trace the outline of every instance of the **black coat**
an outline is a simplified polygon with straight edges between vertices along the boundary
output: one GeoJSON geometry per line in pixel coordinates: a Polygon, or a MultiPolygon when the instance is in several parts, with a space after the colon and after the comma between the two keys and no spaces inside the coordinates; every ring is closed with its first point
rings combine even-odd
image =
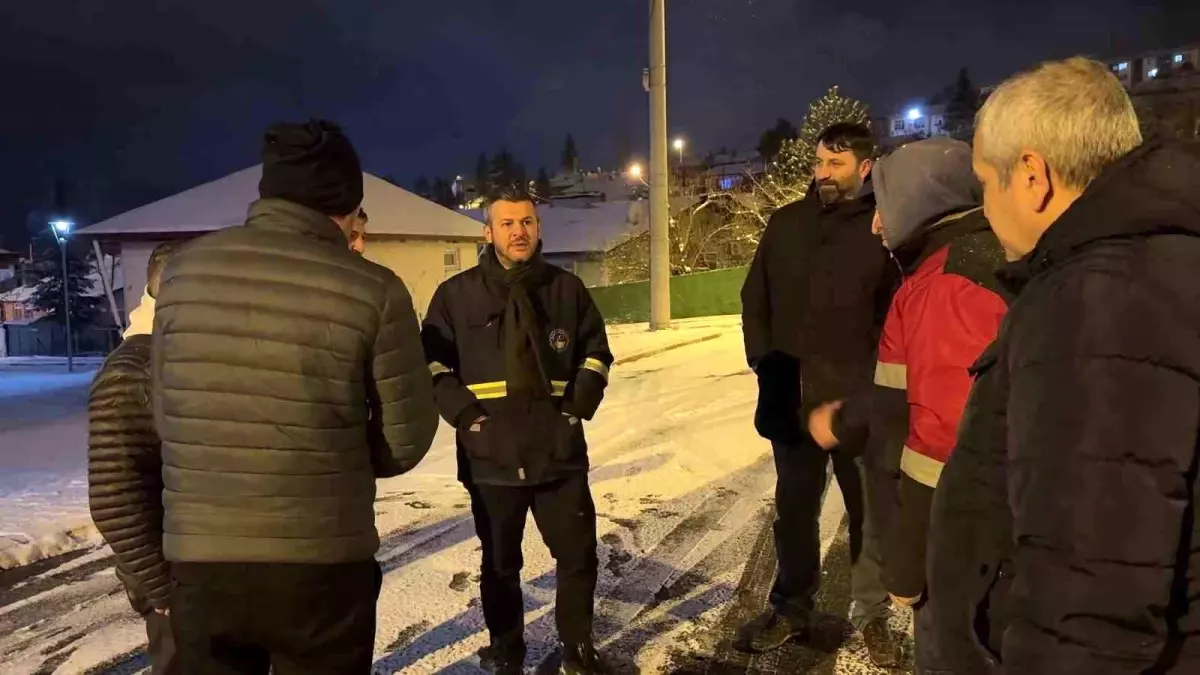
{"type": "Polygon", "coordinates": [[[962,673],[975,673],[998,660],[1010,675],[1200,673],[1200,521],[1197,517],[1197,467],[1200,438],[1200,196],[1200,148],[1149,143],[1107,169],[1047,231],[1031,254],[1003,269],[1002,278],[1017,296],[997,341],[976,366],[978,376],[960,432],[960,443],[944,472],[935,496],[929,574],[937,637],[943,650],[959,656],[962,673]]]}
{"type": "Polygon", "coordinates": [[[591,420],[602,401],[612,360],[602,317],[580,278],[546,263],[529,293],[538,318],[536,331],[545,339],[541,352],[546,375],[552,382],[553,396],[544,400],[527,400],[508,395],[502,322],[507,294],[499,278],[502,269],[490,246],[481,257],[480,264],[447,280],[436,290],[423,324],[422,340],[435,380],[435,393],[441,417],[457,428],[460,480],[471,483],[502,485],[538,484],[588,469],[587,447],[581,420],[591,420]],[[476,419],[487,416],[487,422],[475,427],[476,419]]]}
{"type": "Polygon", "coordinates": [[[156,427],[163,441],[166,557],[173,562],[262,562],[331,564],[370,560],[379,547],[374,511],[375,479],[409,471],[426,455],[438,426],[431,379],[420,344],[419,329],[410,294],[395,273],[348,250],[346,239],[331,219],[305,207],[280,200],[261,200],[252,205],[247,223],[197,239],[175,255],[163,272],[153,327],[156,427]]]}
{"type": "Polygon", "coordinates": [[[758,376],[760,392],[755,422],[760,435],[772,441],[793,443],[801,438],[800,409],[811,409],[823,402],[839,399],[871,385],[879,336],[892,294],[899,283],[899,270],[891,261],[879,238],[870,232],[875,203],[868,182],[863,195],[852,201],[823,206],[814,187],[805,199],[779,209],[769,221],[742,289],[744,342],[748,361],[758,376]]]}
{"type": "Polygon", "coordinates": [[[94,523],[113,551],[118,571],[132,598],[144,595],[155,608],[164,609],[168,606],[170,587],[170,568],[163,555],[162,538],[162,463],[160,441],[155,431],[151,401],[151,340],[149,335],[136,335],[126,340],[107,358],[92,384],[88,406],[89,429],[88,462],[89,504],[94,523]]]}

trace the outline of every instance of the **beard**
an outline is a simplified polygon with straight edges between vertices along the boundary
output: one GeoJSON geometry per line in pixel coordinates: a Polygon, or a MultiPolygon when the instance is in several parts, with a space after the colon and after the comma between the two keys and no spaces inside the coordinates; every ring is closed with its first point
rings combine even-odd
{"type": "Polygon", "coordinates": [[[857,174],[840,182],[833,179],[818,181],[817,188],[822,203],[827,205],[853,198],[862,187],[863,181],[857,174]]]}

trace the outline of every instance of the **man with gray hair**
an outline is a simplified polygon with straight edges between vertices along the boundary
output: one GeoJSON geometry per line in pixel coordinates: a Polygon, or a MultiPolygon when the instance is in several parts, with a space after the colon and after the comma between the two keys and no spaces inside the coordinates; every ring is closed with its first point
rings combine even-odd
{"type": "Polygon", "coordinates": [[[1200,430],[1200,213],[1200,148],[1142,141],[1137,118],[1127,93],[1102,64],[1082,58],[1044,64],[1001,85],[978,114],[973,168],[983,184],[985,212],[1010,261],[999,276],[1016,298],[997,338],[971,369],[976,379],[959,431],[958,444],[943,472],[934,498],[928,579],[938,645],[957,673],[1085,674],[1200,673],[1200,521],[1197,517],[1197,467],[1200,430]]]}

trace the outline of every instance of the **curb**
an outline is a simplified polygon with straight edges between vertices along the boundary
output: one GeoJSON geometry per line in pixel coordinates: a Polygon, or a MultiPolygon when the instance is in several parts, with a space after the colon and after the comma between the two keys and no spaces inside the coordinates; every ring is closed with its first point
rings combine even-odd
{"type": "Polygon", "coordinates": [[[636,353],[629,356],[617,359],[613,362],[613,366],[622,365],[658,355],[667,352],[677,349],[713,340],[721,337],[722,333],[714,333],[676,343],[659,348],[636,353]]]}

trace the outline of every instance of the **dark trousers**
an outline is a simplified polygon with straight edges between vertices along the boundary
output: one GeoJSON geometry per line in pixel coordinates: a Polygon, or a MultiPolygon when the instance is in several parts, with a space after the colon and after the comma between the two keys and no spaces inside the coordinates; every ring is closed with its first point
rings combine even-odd
{"type": "Polygon", "coordinates": [[[171,616],[175,626],[180,672],[186,675],[345,675],[370,675],[372,666],[376,619],[376,604],[382,576],[377,562],[373,560],[355,563],[323,565],[281,564],[185,563],[172,566],[176,584],[171,601],[171,616]]]}
{"type": "Polygon", "coordinates": [[[591,640],[595,590],[598,573],[596,515],[586,473],[580,472],[565,479],[538,486],[468,485],[477,534],[482,544],[481,594],[483,612],[493,646],[511,655],[524,655],[524,605],[519,576],[523,565],[522,544],[527,512],[531,510],[542,538],[556,562],[557,589],[556,604],[556,622],[560,639],[569,645],[591,640]]]}
{"type": "Polygon", "coordinates": [[[181,672],[176,654],[176,649],[170,617],[155,612],[148,598],[143,594],[135,581],[117,568],[116,575],[124,586],[131,605],[135,612],[142,616],[145,623],[148,642],[147,651],[151,664],[151,675],[176,675],[181,672]]]}
{"type": "MultiPolygon", "coordinates": [[[[773,444],[777,473],[775,535],[778,569],[770,600],[775,610],[797,622],[808,622],[814,610],[815,594],[819,585],[821,564],[819,522],[823,497],[828,478],[828,466],[832,460],[833,470],[844,499],[848,516],[851,554],[851,587],[854,604],[851,621],[859,628],[872,619],[887,615],[890,601],[881,579],[881,533],[873,518],[868,518],[866,486],[886,482],[860,460],[841,451],[825,452],[807,436],[797,445],[773,444]]],[[[886,511],[886,496],[876,506],[872,511],[886,511]]]]}

